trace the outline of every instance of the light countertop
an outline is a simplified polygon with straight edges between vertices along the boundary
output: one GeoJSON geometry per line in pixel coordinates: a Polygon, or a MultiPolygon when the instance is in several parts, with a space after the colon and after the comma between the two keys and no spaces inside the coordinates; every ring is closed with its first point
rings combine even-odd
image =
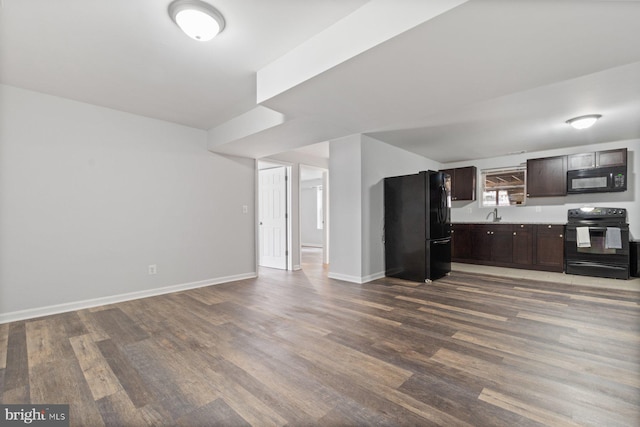
{"type": "Polygon", "coordinates": [[[488,221],[464,221],[462,222],[453,222],[452,225],[461,224],[469,224],[492,225],[549,225],[559,225],[563,226],[567,223],[551,222],[518,222],[502,221],[498,222],[488,221]]]}

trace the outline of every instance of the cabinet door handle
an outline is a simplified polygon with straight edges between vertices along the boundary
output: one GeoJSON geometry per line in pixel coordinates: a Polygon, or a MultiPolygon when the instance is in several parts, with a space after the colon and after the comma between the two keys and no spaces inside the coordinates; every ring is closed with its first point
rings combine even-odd
{"type": "Polygon", "coordinates": [[[553,227],[550,225],[548,225],[549,230],[551,228],[553,227]]]}
{"type": "Polygon", "coordinates": [[[517,234],[517,232],[513,232],[513,235],[516,236],[517,234]]]}
{"type": "Polygon", "coordinates": [[[559,237],[562,238],[563,236],[564,235],[560,234],[559,237]]]}
{"type": "Polygon", "coordinates": [[[489,231],[487,231],[488,236],[490,234],[492,233],[489,231]]]}

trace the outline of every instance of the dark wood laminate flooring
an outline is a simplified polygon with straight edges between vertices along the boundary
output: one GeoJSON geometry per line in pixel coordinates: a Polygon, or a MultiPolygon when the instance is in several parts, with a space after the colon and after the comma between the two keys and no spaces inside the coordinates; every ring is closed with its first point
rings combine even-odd
{"type": "Polygon", "coordinates": [[[617,290],[459,273],[426,285],[385,278],[361,285],[327,279],[326,268],[310,260],[297,273],[263,269],[258,278],[19,322],[0,325],[0,396],[2,403],[70,403],[71,425],[86,426],[220,426],[341,425],[503,426],[640,426],[640,292],[617,290]]]}

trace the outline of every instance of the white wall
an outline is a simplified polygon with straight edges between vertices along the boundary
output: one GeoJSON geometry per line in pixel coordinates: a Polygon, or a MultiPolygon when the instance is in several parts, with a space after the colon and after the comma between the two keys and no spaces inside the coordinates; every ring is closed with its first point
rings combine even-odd
{"type": "Polygon", "coordinates": [[[330,142],[330,214],[332,221],[330,230],[332,249],[330,260],[330,277],[361,283],[384,276],[384,251],[383,234],[384,212],[383,181],[384,177],[416,173],[420,171],[440,168],[438,163],[364,135],[354,135],[330,142]]]}
{"type": "Polygon", "coordinates": [[[362,139],[362,244],[362,277],[368,280],[378,277],[383,277],[385,269],[384,258],[383,228],[384,224],[384,202],[383,179],[387,177],[418,173],[427,170],[437,170],[441,167],[439,163],[364,135],[362,139]]]}
{"type": "Polygon", "coordinates": [[[361,282],[362,248],[362,233],[361,225],[362,221],[361,184],[362,179],[361,172],[361,135],[353,135],[330,142],[329,177],[329,208],[331,223],[329,230],[331,249],[329,257],[329,277],[354,282],[361,282]]]}
{"type": "Polygon", "coordinates": [[[201,285],[255,275],[254,215],[255,185],[254,160],[220,156],[207,151],[207,135],[204,131],[7,86],[0,86],[0,265],[0,321],[74,308],[127,295],[151,294],[165,287],[201,285]],[[157,275],[148,275],[149,264],[157,264],[157,275]],[[248,214],[243,214],[243,206],[247,206],[248,214]]]}
{"type": "Polygon", "coordinates": [[[324,169],[328,169],[329,165],[329,160],[326,158],[295,151],[291,151],[274,155],[261,159],[265,161],[273,160],[284,163],[289,164],[300,164],[324,169]]]}
{"type": "Polygon", "coordinates": [[[309,246],[322,247],[323,243],[323,229],[317,229],[317,222],[318,209],[317,196],[317,188],[322,185],[322,179],[310,180],[301,181],[300,186],[300,236],[302,246],[309,246]]]}
{"type": "MultiPolygon", "coordinates": [[[[603,193],[568,195],[563,197],[533,198],[528,198],[525,206],[499,207],[499,214],[504,222],[539,222],[566,223],[568,209],[581,207],[586,205],[595,206],[608,206],[628,209],[628,221],[630,225],[630,232],[634,239],[640,240],[640,170],[640,140],[628,140],[608,143],[592,144],[574,148],[525,153],[523,154],[455,163],[445,164],[444,168],[474,165],[478,168],[477,187],[478,200],[482,193],[480,171],[484,169],[514,166],[526,162],[526,158],[535,158],[546,157],[584,152],[606,150],[626,147],[628,151],[628,188],[626,192],[612,193],[603,193]]],[[[452,215],[452,222],[465,222],[486,221],[486,216],[493,209],[480,207],[480,201],[471,202],[453,202],[452,215]]]]}

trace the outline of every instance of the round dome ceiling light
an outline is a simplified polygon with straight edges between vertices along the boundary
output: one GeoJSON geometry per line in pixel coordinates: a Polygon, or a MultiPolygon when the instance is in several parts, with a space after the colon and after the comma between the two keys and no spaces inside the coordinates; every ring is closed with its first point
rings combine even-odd
{"type": "Polygon", "coordinates": [[[567,124],[569,124],[576,129],[585,129],[591,127],[598,119],[603,116],[599,114],[590,114],[592,115],[579,116],[566,121],[567,124]]]}
{"type": "Polygon", "coordinates": [[[202,41],[207,41],[212,39],[224,29],[225,25],[224,17],[214,7],[209,4],[199,0],[175,0],[169,5],[168,10],[170,17],[184,33],[195,40],[202,41]]]}

